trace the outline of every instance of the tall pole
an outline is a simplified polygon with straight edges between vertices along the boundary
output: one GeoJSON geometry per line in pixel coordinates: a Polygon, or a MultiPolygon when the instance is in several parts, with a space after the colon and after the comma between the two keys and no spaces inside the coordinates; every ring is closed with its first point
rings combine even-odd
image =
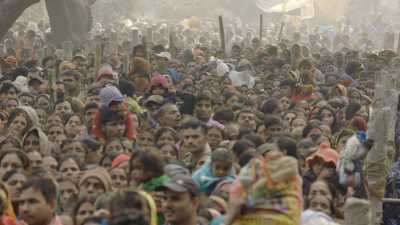
{"type": "Polygon", "coordinates": [[[260,25],[260,29],[259,38],[261,42],[263,38],[263,14],[260,14],[260,23],[259,21],[260,25]]]}
{"type": "Polygon", "coordinates": [[[222,52],[223,50],[224,55],[226,55],[226,49],[225,40],[225,36],[224,27],[223,20],[222,16],[219,16],[219,28],[220,34],[221,48],[222,52]]]}

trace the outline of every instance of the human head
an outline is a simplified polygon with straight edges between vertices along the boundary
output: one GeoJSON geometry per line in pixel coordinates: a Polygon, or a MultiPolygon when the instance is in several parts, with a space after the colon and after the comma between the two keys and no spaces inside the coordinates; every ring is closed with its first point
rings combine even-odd
{"type": "Polygon", "coordinates": [[[239,112],[237,116],[237,121],[240,126],[240,128],[244,128],[249,129],[253,131],[255,131],[257,126],[256,120],[256,116],[254,112],[250,110],[246,109],[244,109],[239,112]]]}
{"type": "Polygon", "coordinates": [[[211,168],[212,172],[215,177],[224,177],[228,176],[231,171],[233,162],[233,158],[232,154],[229,150],[225,149],[217,149],[212,152],[211,157],[211,168]]]}
{"type": "Polygon", "coordinates": [[[164,171],[163,169],[164,167],[163,161],[159,155],[150,151],[139,151],[134,153],[131,157],[130,164],[130,176],[129,176],[131,183],[141,183],[149,180],[155,177],[159,177],[163,175],[164,171]]]}
{"type": "Polygon", "coordinates": [[[212,100],[210,96],[205,94],[201,94],[196,98],[195,109],[195,114],[197,118],[198,119],[202,121],[207,123],[211,117],[213,112],[212,104],[212,100]]]}
{"type": "Polygon", "coordinates": [[[17,202],[19,198],[22,186],[24,185],[27,180],[27,176],[24,172],[14,169],[5,173],[2,179],[7,185],[9,187],[10,195],[12,202],[17,202]]]}
{"type": "Polygon", "coordinates": [[[102,133],[105,135],[106,139],[121,138],[126,134],[127,129],[125,121],[125,114],[122,110],[115,111],[108,108],[101,108],[100,111],[100,122],[102,127],[101,128],[102,133]]]}
{"type": "Polygon", "coordinates": [[[158,121],[162,127],[171,127],[175,129],[179,127],[181,122],[182,117],[178,108],[176,104],[171,103],[167,103],[163,105],[162,105],[158,111],[156,115],[158,121]]]}
{"type": "Polygon", "coordinates": [[[171,224],[171,225],[188,223],[189,220],[191,223],[196,222],[197,214],[197,210],[199,206],[199,189],[196,184],[190,176],[184,175],[176,175],[163,185],[165,194],[165,198],[162,203],[162,207],[166,223],[171,224]]]}
{"type": "Polygon", "coordinates": [[[21,194],[19,200],[19,214],[21,219],[28,224],[35,225],[49,224],[54,217],[55,211],[57,204],[57,188],[55,183],[53,179],[47,178],[40,178],[36,177],[29,180],[25,183],[21,189],[21,194]]]}
{"type": "Polygon", "coordinates": [[[25,153],[16,149],[11,149],[1,152],[0,157],[0,177],[2,177],[9,171],[13,170],[17,170],[20,172],[29,172],[30,166],[29,159],[25,153]]]}
{"type": "Polygon", "coordinates": [[[159,129],[158,129],[154,137],[155,137],[155,141],[158,146],[161,146],[167,144],[176,144],[178,141],[178,136],[177,132],[173,129],[168,127],[163,127],[159,129]]]}
{"type": "Polygon", "coordinates": [[[35,110],[29,107],[18,107],[11,112],[7,123],[8,131],[17,136],[22,138],[25,134],[32,126],[39,125],[39,119],[35,110]]]}
{"type": "Polygon", "coordinates": [[[207,143],[206,134],[206,127],[203,123],[196,119],[190,119],[190,120],[184,123],[181,128],[181,135],[183,140],[182,147],[182,151],[186,153],[190,152],[193,154],[198,154],[203,152],[205,147],[207,143]]]}
{"type": "Polygon", "coordinates": [[[86,171],[79,181],[79,184],[80,196],[88,196],[97,197],[107,192],[111,191],[112,186],[112,182],[110,177],[108,173],[104,168],[98,167],[97,168],[86,171]]]}
{"type": "Polygon", "coordinates": [[[225,139],[225,133],[223,129],[216,126],[212,126],[207,128],[207,135],[208,141],[210,145],[211,149],[216,149],[221,142],[225,139]]]}
{"type": "Polygon", "coordinates": [[[85,196],[87,197],[83,197],[78,200],[72,211],[72,217],[74,224],[75,225],[82,225],[85,219],[86,219],[93,215],[95,211],[95,198],[85,196]]]}
{"type": "Polygon", "coordinates": [[[16,98],[18,93],[18,90],[16,86],[10,82],[3,82],[0,86],[0,101],[3,101],[8,98],[16,98]]]}
{"type": "Polygon", "coordinates": [[[66,70],[61,73],[61,79],[64,84],[67,93],[72,93],[78,91],[76,90],[80,90],[80,77],[82,77],[82,76],[78,71],[74,70],[66,70]]]}

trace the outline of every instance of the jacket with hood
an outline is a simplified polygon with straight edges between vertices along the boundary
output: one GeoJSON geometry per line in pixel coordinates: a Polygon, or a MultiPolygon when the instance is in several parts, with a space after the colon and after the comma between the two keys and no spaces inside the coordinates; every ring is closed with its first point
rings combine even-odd
{"type": "Polygon", "coordinates": [[[232,165],[228,175],[224,177],[215,177],[212,172],[211,166],[211,162],[212,161],[208,160],[206,162],[201,168],[194,172],[192,179],[197,183],[199,187],[201,192],[204,193],[211,194],[214,190],[215,188],[221,181],[228,180],[234,181],[236,176],[235,175],[235,171],[232,165]]]}
{"type": "Polygon", "coordinates": [[[41,155],[49,155],[51,151],[50,150],[50,144],[47,135],[38,127],[32,127],[25,135],[22,140],[23,145],[25,141],[25,140],[31,133],[36,132],[36,135],[37,133],[39,139],[40,151],[41,155]]]}

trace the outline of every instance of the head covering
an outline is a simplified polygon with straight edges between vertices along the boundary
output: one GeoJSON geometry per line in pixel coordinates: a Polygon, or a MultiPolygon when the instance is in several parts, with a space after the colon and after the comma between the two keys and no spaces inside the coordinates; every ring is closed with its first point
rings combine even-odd
{"type": "Polygon", "coordinates": [[[339,157],[338,153],[333,149],[330,147],[329,143],[321,143],[320,148],[314,153],[309,157],[306,160],[307,163],[310,168],[318,161],[316,160],[322,160],[327,163],[333,163],[336,167],[339,157]]]}
{"type": "Polygon", "coordinates": [[[85,180],[89,179],[90,178],[94,178],[98,179],[103,185],[106,193],[107,192],[112,191],[112,181],[110,176],[107,171],[103,168],[101,167],[97,167],[97,168],[90,170],[86,171],[84,175],[82,177],[79,182],[79,186],[81,186],[85,180]]]}
{"type": "Polygon", "coordinates": [[[124,100],[124,98],[119,90],[119,89],[114,86],[107,86],[102,89],[101,90],[99,95],[100,99],[101,105],[104,106],[108,107],[111,102],[114,101],[119,102],[123,102],[124,100]]]}
{"type": "Polygon", "coordinates": [[[17,65],[17,61],[16,57],[12,56],[8,56],[4,61],[5,63],[9,65],[13,65],[15,66],[17,65]]]}
{"type": "Polygon", "coordinates": [[[59,70],[61,73],[67,70],[74,70],[76,68],[75,64],[72,63],[68,61],[62,61],[64,62],[60,63],[59,68],[59,70]]]}
{"type": "Polygon", "coordinates": [[[169,164],[164,167],[164,171],[167,176],[172,177],[179,175],[185,175],[190,176],[190,174],[189,170],[182,166],[175,164],[169,164]]]}
{"type": "Polygon", "coordinates": [[[162,52],[158,54],[154,54],[157,56],[161,58],[164,58],[168,60],[168,61],[171,60],[172,56],[171,57],[171,53],[167,52],[162,52]]]}
{"type": "Polygon", "coordinates": [[[164,102],[164,97],[159,95],[153,95],[151,96],[147,99],[146,100],[144,103],[144,105],[147,105],[148,103],[153,102],[160,104],[164,102]]]}
{"type": "Polygon", "coordinates": [[[173,176],[169,181],[165,182],[162,186],[172,191],[181,193],[188,192],[196,196],[201,192],[199,192],[199,188],[197,185],[191,177],[186,175],[182,175],[178,174],[180,175],[173,176]]]}
{"type": "Polygon", "coordinates": [[[39,118],[37,114],[36,110],[29,106],[19,106],[15,109],[19,110],[24,111],[28,116],[32,123],[32,127],[40,127],[39,118]]]}
{"type": "Polygon", "coordinates": [[[96,80],[97,81],[99,81],[102,77],[109,76],[113,78],[114,79],[115,77],[114,72],[111,66],[109,65],[103,65],[98,72],[98,74],[96,80]]]}
{"type": "Polygon", "coordinates": [[[128,162],[130,160],[130,156],[125,154],[119,154],[112,162],[112,169],[113,169],[117,167],[120,165],[124,162],[128,162]]]}
{"type": "Polygon", "coordinates": [[[39,141],[40,151],[41,155],[48,155],[50,152],[50,144],[47,135],[38,127],[33,127],[26,133],[23,139],[23,144],[25,140],[31,133],[36,132],[37,132],[38,137],[39,141]]]}
{"type": "Polygon", "coordinates": [[[26,77],[22,76],[18,76],[15,81],[12,82],[12,83],[19,91],[23,92],[27,92],[29,91],[28,86],[28,79],[26,77]]]}
{"type": "Polygon", "coordinates": [[[167,79],[162,75],[155,75],[151,80],[151,87],[161,86],[163,87],[167,87],[167,83],[168,83],[167,79]]]}

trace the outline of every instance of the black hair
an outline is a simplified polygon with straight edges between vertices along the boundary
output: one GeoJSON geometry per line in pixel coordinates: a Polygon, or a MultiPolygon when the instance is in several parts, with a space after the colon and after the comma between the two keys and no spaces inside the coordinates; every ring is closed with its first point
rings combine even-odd
{"type": "Polygon", "coordinates": [[[206,132],[207,128],[205,124],[199,120],[194,118],[193,118],[191,119],[190,119],[183,124],[182,125],[180,130],[195,129],[201,128],[201,129],[204,135],[206,132]]]}
{"type": "Polygon", "coordinates": [[[281,151],[285,151],[286,153],[286,155],[291,156],[297,158],[297,147],[296,142],[293,138],[287,137],[279,137],[276,144],[281,151]]]}
{"type": "Polygon", "coordinates": [[[260,111],[264,113],[265,114],[271,114],[277,109],[278,109],[280,104],[278,99],[274,98],[269,98],[271,99],[267,99],[261,107],[260,111]]]}
{"type": "Polygon", "coordinates": [[[245,151],[247,152],[243,152],[239,157],[239,163],[240,167],[244,167],[247,164],[256,156],[255,152],[251,151],[245,151]]]}
{"type": "Polygon", "coordinates": [[[72,70],[67,70],[61,73],[61,77],[67,76],[72,77],[76,80],[80,80],[81,75],[82,76],[78,71],[72,70]]]}
{"type": "Polygon", "coordinates": [[[266,129],[267,129],[272,126],[277,125],[281,125],[281,119],[279,117],[275,116],[267,116],[269,115],[265,116],[264,121],[264,125],[266,129]]]}
{"type": "Polygon", "coordinates": [[[4,93],[10,90],[10,89],[14,89],[17,94],[18,92],[18,90],[16,86],[10,82],[2,82],[4,83],[0,85],[0,93],[4,93]]]}
{"type": "Polygon", "coordinates": [[[152,172],[154,177],[158,177],[163,175],[164,173],[164,165],[163,161],[159,155],[149,151],[138,151],[133,153],[129,162],[129,169],[131,173],[132,169],[132,165],[134,160],[137,160],[141,162],[143,166],[146,171],[152,172]]]}
{"type": "Polygon", "coordinates": [[[90,102],[86,104],[84,108],[84,112],[85,112],[91,109],[98,109],[99,107],[100,106],[96,103],[94,102],[90,102]]]}
{"type": "Polygon", "coordinates": [[[232,154],[229,150],[222,148],[221,148],[214,150],[211,154],[211,163],[212,163],[216,161],[221,161],[227,163],[231,163],[233,162],[233,158],[232,154]]]}
{"type": "Polygon", "coordinates": [[[150,224],[151,213],[149,201],[135,191],[123,191],[121,192],[117,192],[113,197],[111,201],[110,208],[110,218],[109,224],[117,225],[129,225],[134,224],[139,225],[146,224],[146,225],[150,224]]]}
{"type": "Polygon", "coordinates": [[[87,218],[82,222],[82,225],[87,224],[92,224],[94,223],[98,224],[102,224],[102,222],[103,222],[105,218],[92,216],[87,218]]]}
{"type": "Polygon", "coordinates": [[[202,101],[206,101],[210,102],[211,106],[212,104],[212,98],[207,94],[201,94],[197,96],[196,99],[195,105],[202,101]]]}
{"type": "Polygon", "coordinates": [[[111,110],[111,109],[107,107],[104,107],[100,109],[100,116],[101,124],[106,124],[107,122],[116,121],[124,121],[125,117],[125,115],[123,111],[117,110],[111,110]]]}
{"type": "Polygon", "coordinates": [[[243,153],[252,148],[256,148],[255,147],[254,143],[249,140],[245,139],[241,139],[236,142],[235,143],[232,148],[233,153],[238,157],[243,153]]]}
{"type": "Polygon", "coordinates": [[[234,112],[230,109],[223,109],[218,111],[214,114],[213,119],[221,123],[226,122],[226,123],[233,122],[235,120],[235,116],[234,112]]]}
{"type": "Polygon", "coordinates": [[[24,191],[30,188],[32,188],[40,192],[45,200],[48,204],[55,202],[57,198],[57,187],[55,181],[50,178],[42,177],[36,177],[30,179],[21,187],[21,191],[24,191]]]}
{"type": "Polygon", "coordinates": [[[311,131],[315,128],[322,129],[320,128],[322,124],[320,121],[310,121],[303,130],[302,137],[305,138],[306,138],[311,131]]]}
{"type": "Polygon", "coordinates": [[[71,214],[74,225],[78,225],[76,219],[79,209],[84,203],[92,203],[90,204],[95,205],[95,203],[96,199],[92,197],[88,196],[87,196],[80,198],[77,202],[73,208],[73,209],[71,214]]]}
{"type": "Polygon", "coordinates": [[[259,134],[253,132],[248,134],[247,134],[242,137],[242,138],[250,141],[255,145],[255,149],[256,148],[262,145],[264,142],[262,138],[259,134]]]}
{"type": "Polygon", "coordinates": [[[134,96],[135,92],[135,90],[134,86],[130,81],[122,79],[121,80],[120,78],[118,87],[121,92],[121,94],[125,95],[129,97],[130,97],[134,96]]]}
{"type": "Polygon", "coordinates": [[[154,136],[155,138],[155,142],[157,143],[162,134],[167,133],[171,133],[176,143],[179,140],[178,135],[178,134],[173,128],[167,127],[163,127],[159,129],[158,129],[155,134],[154,136]]]}

